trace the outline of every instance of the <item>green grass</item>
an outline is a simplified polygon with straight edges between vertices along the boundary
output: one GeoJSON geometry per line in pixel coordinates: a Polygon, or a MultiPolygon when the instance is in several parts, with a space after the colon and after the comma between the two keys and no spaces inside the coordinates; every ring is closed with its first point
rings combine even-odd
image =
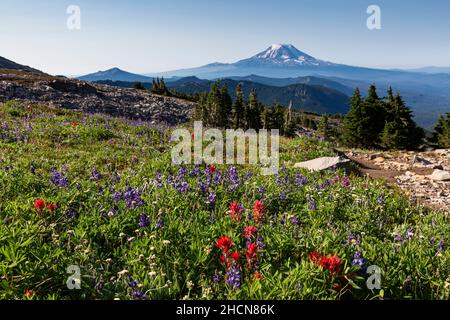
{"type": "MultiPolygon", "coordinates": [[[[0,276],[0,299],[137,299],[139,290],[149,299],[448,299],[450,291],[450,253],[445,247],[450,241],[450,225],[447,216],[413,204],[396,190],[379,181],[371,181],[332,170],[316,174],[285,167],[277,176],[260,176],[258,166],[237,166],[238,178],[229,166],[221,166],[205,175],[206,164],[199,167],[200,174],[193,173],[194,166],[184,166],[185,174],[170,161],[170,129],[101,115],[85,115],[68,111],[35,106],[31,110],[18,104],[8,103],[0,107],[0,276]],[[220,250],[213,245],[222,234],[231,237],[234,243],[233,249],[240,253],[241,280],[239,289],[233,289],[226,281],[227,268],[219,262],[220,250]],[[362,252],[366,266],[377,265],[381,270],[381,290],[369,290],[366,285],[368,274],[351,265],[356,252],[362,252]],[[342,265],[338,272],[331,272],[311,262],[307,255],[312,251],[341,257],[342,265]],[[251,225],[258,229],[254,242],[260,237],[262,242],[250,269],[246,260],[246,241],[243,236],[244,228],[251,225]],[[69,276],[66,271],[72,264],[81,268],[81,290],[69,290],[65,284],[69,276]],[[260,199],[267,209],[261,224],[251,219],[253,203],[260,199]],[[246,208],[239,222],[233,221],[226,212],[234,200],[246,208]],[[36,199],[57,204],[57,210],[39,212],[33,207],[36,199]],[[51,182],[52,169],[67,178],[67,186],[60,187],[51,182]],[[126,194],[120,201],[113,198],[131,187],[141,195],[126,194]],[[149,220],[149,226],[139,227],[139,218],[143,213],[149,220]],[[216,196],[215,206],[206,203],[211,192],[216,196]],[[200,191],[199,177],[204,184],[210,183],[204,192],[200,191]],[[187,182],[188,192],[180,192],[183,182],[187,182]],[[25,290],[33,290],[32,295],[24,296],[25,290]],[[93,175],[94,167],[102,176],[93,175]],[[261,274],[260,280],[255,275],[255,270],[261,274]],[[351,232],[356,239],[348,239],[351,232]]],[[[304,139],[283,140],[280,149],[282,162],[296,162],[333,154],[330,143],[304,139]]]]}

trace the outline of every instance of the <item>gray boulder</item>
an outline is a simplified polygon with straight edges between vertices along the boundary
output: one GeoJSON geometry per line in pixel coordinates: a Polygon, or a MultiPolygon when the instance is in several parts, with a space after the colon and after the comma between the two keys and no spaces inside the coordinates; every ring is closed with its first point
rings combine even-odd
{"type": "Polygon", "coordinates": [[[430,179],[431,179],[435,181],[450,181],[450,172],[442,170],[434,170],[434,171],[431,176],[430,174],[430,179]]]}
{"type": "Polygon", "coordinates": [[[320,158],[314,159],[313,160],[296,163],[294,166],[296,168],[303,168],[307,169],[311,171],[320,171],[328,169],[341,168],[346,169],[350,169],[351,160],[342,157],[324,157],[320,158]]]}

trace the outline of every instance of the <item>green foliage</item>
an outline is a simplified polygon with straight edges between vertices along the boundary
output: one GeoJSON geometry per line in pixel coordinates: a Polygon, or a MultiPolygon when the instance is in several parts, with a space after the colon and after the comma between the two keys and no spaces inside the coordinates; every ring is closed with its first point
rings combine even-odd
{"type": "Polygon", "coordinates": [[[165,78],[157,78],[156,80],[154,79],[153,78],[151,92],[156,94],[168,96],[171,96],[171,94],[167,87],[166,86],[164,79],[165,78]]]}
{"type": "Polygon", "coordinates": [[[145,88],[143,84],[141,83],[143,82],[136,82],[133,87],[135,88],[133,89],[140,90],[145,90],[145,88]]]}
{"type": "Polygon", "coordinates": [[[442,115],[440,115],[436,126],[433,138],[434,138],[434,142],[438,144],[440,147],[445,148],[450,148],[450,113],[447,113],[445,117],[442,115]]]}
{"type": "MultiPolygon", "coordinates": [[[[136,289],[150,299],[379,299],[449,299],[450,253],[446,247],[450,240],[448,216],[416,205],[381,181],[369,181],[363,177],[345,176],[344,172],[333,170],[313,173],[288,167],[273,176],[262,176],[259,166],[217,166],[213,172],[208,165],[179,167],[172,165],[170,134],[172,129],[100,115],[90,115],[35,106],[30,112],[24,106],[14,106],[18,112],[29,112],[21,119],[6,112],[12,106],[1,105],[0,110],[0,271],[0,299],[136,299],[136,289]],[[240,287],[234,290],[225,281],[227,269],[219,261],[218,248],[213,245],[221,235],[229,235],[234,242],[233,249],[241,253],[242,278],[240,287]],[[250,225],[257,226],[257,236],[263,244],[258,249],[260,279],[247,267],[244,228],[250,225]],[[366,282],[369,275],[352,263],[357,252],[363,255],[366,266],[377,265],[382,271],[381,291],[367,289],[366,282]],[[342,268],[337,275],[313,263],[307,256],[313,250],[325,255],[338,255],[342,261],[342,268]],[[67,290],[67,270],[71,264],[81,267],[81,290],[67,290]],[[252,218],[254,200],[261,200],[267,210],[260,224],[252,218]],[[233,200],[245,207],[240,221],[233,221],[227,212],[233,200]],[[39,198],[57,205],[54,211],[45,209],[41,212],[34,208],[34,201],[39,198]],[[51,180],[54,169],[67,178],[67,186],[58,186],[51,180]],[[214,205],[207,201],[212,192],[217,197],[214,205]],[[140,225],[142,213],[148,218],[148,224],[140,225]],[[25,297],[25,290],[33,290],[31,296],[25,297]],[[199,180],[207,186],[203,192],[199,180]],[[181,190],[184,181],[188,189],[181,190]],[[137,282],[136,288],[129,277],[137,282]]],[[[281,138],[280,160],[292,162],[333,155],[332,143],[308,138],[281,138]]]]}
{"type": "Polygon", "coordinates": [[[424,136],[423,130],[416,125],[412,118],[411,110],[405,104],[399,94],[394,96],[391,88],[389,89],[387,97],[383,100],[379,98],[376,91],[376,87],[373,85],[369,88],[369,92],[366,99],[362,99],[359,89],[357,87],[351,101],[351,108],[344,120],[342,132],[342,140],[347,146],[364,148],[383,147],[389,149],[415,149],[421,144],[424,136]]]}

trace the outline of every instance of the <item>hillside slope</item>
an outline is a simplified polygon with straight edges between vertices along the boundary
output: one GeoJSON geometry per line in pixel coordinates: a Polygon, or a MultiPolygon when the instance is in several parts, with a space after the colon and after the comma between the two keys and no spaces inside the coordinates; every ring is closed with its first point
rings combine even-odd
{"type": "Polygon", "coordinates": [[[185,100],[155,95],[147,91],[140,91],[132,89],[126,89],[91,83],[60,77],[55,77],[43,74],[31,74],[27,72],[9,69],[0,69],[0,102],[5,102],[13,100],[56,106],[91,113],[103,113],[115,116],[123,116],[133,119],[152,121],[158,123],[177,124],[188,120],[194,104],[185,100]]]}

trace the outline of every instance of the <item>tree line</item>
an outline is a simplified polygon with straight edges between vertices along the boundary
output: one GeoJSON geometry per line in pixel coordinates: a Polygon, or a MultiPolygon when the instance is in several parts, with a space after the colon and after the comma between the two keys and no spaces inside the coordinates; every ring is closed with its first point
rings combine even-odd
{"type": "Polygon", "coordinates": [[[393,89],[390,87],[385,98],[379,98],[375,84],[371,85],[369,89],[367,97],[363,99],[358,88],[356,88],[350,102],[350,110],[345,118],[343,123],[341,139],[345,145],[350,147],[369,148],[404,149],[414,149],[423,143],[424,131],[414,122],[411,110],[407,107],[399,93],[394,94],[393,89]]]}
{"type": "MultiPolygon", "coordinates": [[[[415,149],[424,143],[425,131],[414,122],[411,110],[407,107],[399,92],[394,94],[393,88],[389,88],[384,98],[379,97],[376,86],[370,85],[366,98],[362,97],[360,90],[356,88],[350,100],[350,110],[343,119],[340,129],[330,126],[329,115],[322,115],[319,121],[303,113],[295,113],[291,107],[284,107],[277,103],[268,107],[259,102],[255,88],[245,98],[241,84],[238,83],[235,89],[235,101],[231,98],[227,84],[221,85],[220,79],[213,83],[209,92],[197,93],[192,96],[169,91],[162,77],[153,80],[151,93],[188,99],[197,102],[193,116],[194,120],[200,120],[207,126],[222,128],[245,129],[279,129],[281,135],[294,136],[296,129],[300,126],[316,130],[325,138],[334,138],[349,147],[366,148],[401,149],[415,149]]],[[[450,113],[440,116],[433,135],[430,141],[443,148],[450,148],[450,113]]],[[[145,89],[141,83],[135,83],[135,89],[145,89]]],[[[335,118],[339,119],[343,117],[336,114],[335,118]]]]}
{"type": "Polygon", "coordinates": [[[226,84],[222,86],[219,80],[212,85],[209,93],[203,93],[198,96],[198,100],[194,112],[194,120],[198,120],[203,122],[207,126],[222,128],[245,129],[253,129],[257,130],[262,129],[279,129],[281,135],[291,136],[295,134],[295,128],[298,123],[298,118],[293,116],[292,109],[284,107],[277,103],[270,107],[264,106],[258,99],[256,90],[252,90],[247,98],[244,95],[241,84],[238,83],[235,89],[235,101],[233,102],[226,84]]]}

